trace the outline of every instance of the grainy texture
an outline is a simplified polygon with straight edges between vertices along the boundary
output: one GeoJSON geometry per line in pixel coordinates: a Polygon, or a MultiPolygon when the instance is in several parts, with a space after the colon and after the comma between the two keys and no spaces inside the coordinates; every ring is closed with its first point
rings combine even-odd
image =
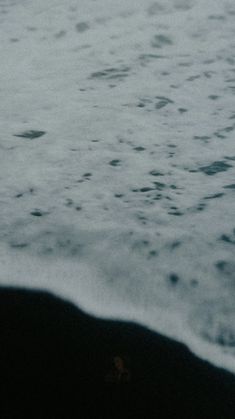
{"type": "Polygon", "coordinates": [[[185,346],[146,330],[134,324],[99,320],[86,315],[68,303],[43,293],[35,293],[11,289],[0,289],[0,313],[1,331],[0,364],[1,371],[0,382],[2,386],[0,410],[1,419],[15,419],[21,417],[39,419],[64,418],[101,419],[173,419],[177,417],[184,419],[234,419],[235,409],[235,377],[200,360],[190,353],[185,346]],[[123,367],[118,370],[125,371],[118,380],[114,361],[117,357],[122,360],[123,367]]]}
{"type": "Polygon", "coordinates": [[[28,1],[0,0],[0,74],[1,86],[0,185],[1,207],[0,230],[0,283],[45,288],[66,297],[97,315],[134,320],[184,342],[197,354],[234,372],[235,340],[234,270],[235,228],[234,218],[235,114],[234,106],[235,78],[234,40],[235,30],[235,4],[229,0],[161,0],[157,1],[111,0],[52,0],[28,1]]]}

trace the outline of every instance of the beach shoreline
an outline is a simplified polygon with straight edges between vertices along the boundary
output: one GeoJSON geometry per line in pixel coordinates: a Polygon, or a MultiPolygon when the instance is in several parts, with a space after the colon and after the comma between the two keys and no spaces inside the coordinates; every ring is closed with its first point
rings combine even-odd
{"type": "Polygon", "coordinates": [[[2,401],[0,407],[1,418],[31,417],[36,418],[156,418],[174,418],[178,415],[182,418],[213,418],[228,419],[235,416],[235,376],[224,370],[215,367],[193,355],[184,345],[132,323],[97,319],[86,314],[71,304],[44,292],[10,288],[0,288],[0,299],[1,346],[0,350],[1,368],[2,401]]]}

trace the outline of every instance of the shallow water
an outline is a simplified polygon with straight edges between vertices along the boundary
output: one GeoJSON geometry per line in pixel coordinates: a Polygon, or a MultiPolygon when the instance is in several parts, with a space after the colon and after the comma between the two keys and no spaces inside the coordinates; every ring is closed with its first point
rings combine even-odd
{"type": "Polygon", "coordinates": [[[234,99],[235,89],[235,4],[229,0],[163,0],[155,2],[127,0],[75,1],[52,0],[49,5],[45,0],[39,2],[2,0],[0,6],[1,101],[0,106],[1,129],[0,146],[0,201],[1,205],[0,236],[1,283],[47,289],[72,300],[88,311],[103,316],[134,320],[162,333],[184,342],[198,355],[235,372],[235,262],[234,182],[235,176],[235,148],[234,143],[235,121],[234,99]]]}

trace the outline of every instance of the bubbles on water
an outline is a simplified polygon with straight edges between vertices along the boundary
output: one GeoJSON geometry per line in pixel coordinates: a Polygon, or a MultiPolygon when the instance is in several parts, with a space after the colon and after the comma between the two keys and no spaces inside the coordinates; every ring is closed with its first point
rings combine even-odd
{"type": "Polygon", "coordinates": [[[161,96],[157,96],[157,98],[156,96],[157,102],[155,106],[156,109],[161,109],[169,104],[173,104],[174,102],[170,99],[166,97],[161,96]]]}
{"type": "Polygon", "coordinates": [[[36,209],[30,212],[32,213],[29,213],[33,216],[37,217],[41,217],[47,214],[48,213],[39,209],[36,209]]]}
{"type": "Polygon", "coordinates": [[[119,68],[105,68],[104,70],[93,72],[90,76],[91,79],[116,80],[120,81],[123,79],[124,79],[129,76],[130,68],[128,67],[121,67],[119,68]]]}
{"type": "Polygon", "coordinates": [[[162,2],[154,2],[148,7],[147,12],[149,16],[157,15],[159,14],[166,13],[170,11],[168,7],[162,2]]]}
{"type": "MultiPolygon", "coordinates": [[[[227,277],[228,277],[235,281],[235,266],[235,262],[234,261],[222,260],[218,260],[215,265],[218,271],[227,277]]],[[[235,286],[235,282],[234,283],[233,285],[235,286]]]]}
{"type": "Polygon", "coordinates": [[[177,284],[180,280],[179,276],[175,273],[171,273],[169,276],[169,280],[170,282],[173,286],[177,285],[177,284]]]}
{"type": "Polygon", "coordinates": [[[156,48],[160,49],[168,46],[172,46],[173,45],[173,41],[172,40],[168,35],[162,34],[156,34],[151,42],[151,46],[154,48],[156,48]]]}
{"type": "Polygon", "coordinates": [[[183,11],[187,11],[191,9],[195,4],[196,3],[192,0],[174,0],[173,5],[174,3],[174,8],[177,10],[183,11]]]}
{"type": "Polygon", "coordinates": [[[150,175],[156,177],[160,176],[164,176],[165,175],[157,170],[151,170],[149,173],[150,175]]]}
{"type": "Polygon", "coordinates": [[[208,143],[211,138],[210,136],[201,135],[201,136],[196,135],[194,136],[193,137],[194,140],[198,140],[204,142],[204,143],[208,143]]]}
{"type": "Polygon", "coordinates": [[[109,165],[113,166],[114,167],[120,166],[121,162],[121,160],[117,159],[113,159],[115,160],[111,160],[109,163],[109,165]]]}
{"type": "Polygon", "coordinates": [[[223,161],[216,161],[207,166],[203,166],[198,169],[209,176],[215,175],[218,173],[226,171],[232,167],[231,165],[223,161]]]}
{"type": "Polygon", "coordinates": [[[221,240],[226,243],[229,244],[235,245],[235,228],[231,234],[222,234],[220,238],[220,240],[221,240]]]}
{"type": "MultiPolygon", "coordinates": [[[[14,232],[11,236],[9,243],[9,245],[13,248],[21,250],[27,249],[32,255],[37,255],[40,257],[54,257],[56,258],[61,257],[68,258],[79,257],[88,241],[84,240],[84,234],[78,232],[74,232],[72,229],[58,226],[56,228],[52,226],[48,229],[42,228],[38,231],[37,227],[33,227],[26,224],[14,232]]],[[[41,218],[42,214],[40,211],[35,211],[30,213],[36,217],[41,218]]]]}
{"type": "Polygon", "coordinates": [[[55,38],[58,39],[64,38],[65,37],[67,32],[65,30],[61,30],[55,34],[55,38]]]}
{"type": "Polygon", "coordinates": [[[220,192],[216,193],[215,194],[204,197],[205,200],[215,199],[222,198],[224,195],[224,193],[220,192]]]}
{"type": "Polygon", "coordinates": [[[40,137],[46,134],[46,132],[44,131],[31,130],[18,134],[14,134],[15,137],[19,137],[29,139],[35,139],[40,137]]]}
{"type": "Polygon", "coordinates": [[[138,147],[134,147],[134,150],[138,152],[141,152],[146,150],[146,148],[142,146],[136,146],[138,147]]]}
{"type": "Polygon", "coordinates": [[[224,186],[225,189],[228,189],[235,190],[235,183],[231,184],[229,184],[224,186]]]}
{"type": "Polygon", "coordinates": [[[80,33],[82,33],[90,29],[90,26],[88,22],[80,22],[76,24],[76,31],[80,33]]]}
{"type": "Polygon", "coordinates": [[[161,0],[154,2],[147,8],[147,12],[150,17],[155,16],[167,14],[171,13],[175,11],[187,11],[191,9],[194,6],[195,2],[191,0],[161,0]]]}

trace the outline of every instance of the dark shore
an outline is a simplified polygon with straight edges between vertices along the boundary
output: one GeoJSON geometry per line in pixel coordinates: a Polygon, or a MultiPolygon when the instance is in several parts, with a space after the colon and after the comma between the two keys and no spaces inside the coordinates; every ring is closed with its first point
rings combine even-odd
{"type": "Polygon", "coordinates": [[[100,320],[86,315],[71,304],[55,298],[45,293],[3,288],[0,293],[0,378],[1,384],[0,419],[27,418],[55,419],[64,418],[98,419],[127,418],[158,419],[167,418],[204,419],[217,418],[224,419],[235,418],[235,376],[223,370],[215,368],[191,354],[184,345],[180,344],[133,324],[100,320]]]}

